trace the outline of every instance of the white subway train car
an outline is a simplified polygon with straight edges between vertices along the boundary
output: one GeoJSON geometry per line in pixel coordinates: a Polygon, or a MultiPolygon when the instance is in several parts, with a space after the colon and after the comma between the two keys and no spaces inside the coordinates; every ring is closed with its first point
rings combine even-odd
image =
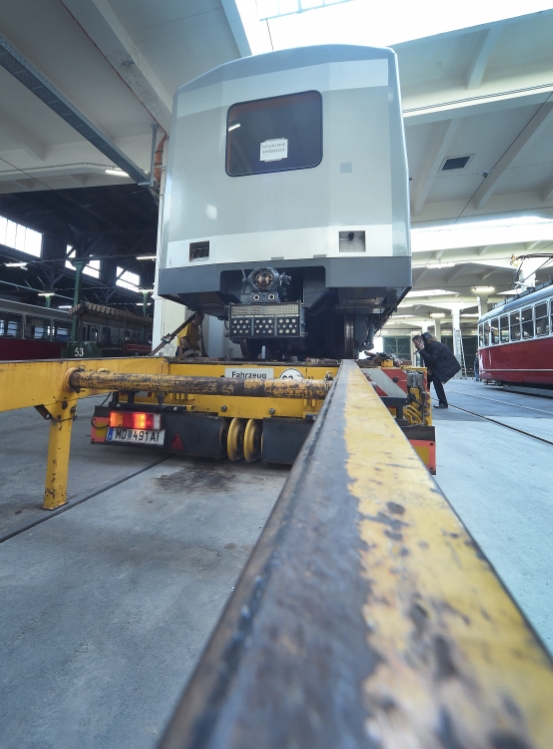
{"type": "Polygon", "coordinates": [[[264,346],[272,357],[355,357],[358,351],[372,345],[372,338],[412,285],[409,234],[408,177],[396,57],[391,49],[335,45],[286,50],[232,61],[192,81],[176,92],[169,152],[166,196],[164,203],[158,294],[227,321],[230,340],[240,342],[245,357],[256,358],[264,346]]]}

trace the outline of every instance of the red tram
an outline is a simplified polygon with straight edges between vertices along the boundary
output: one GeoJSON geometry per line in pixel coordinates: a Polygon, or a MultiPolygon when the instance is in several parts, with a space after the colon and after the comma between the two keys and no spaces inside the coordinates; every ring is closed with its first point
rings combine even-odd
{"type": "Polygon", "coordinates": [[[148,355],[151,349],[152,318],[136,315],[127,311],[94,304],[83,303],[68,311],[33,305],[0,298],[0,360],[27,360],[69,358],[95,358],[121,356],[148,355]],[[77,340],[71,341],[72,315],[77,315],[77,340]]]}
{"type": "Polygon", "coordinates": [[[66,346],[71,334],[71,323],[67,312],[4,299],[0,299],[0,360],[21,360],[52,359],[61,357],[62,349],[66,346]]]}
{"type": "Polygon", "coordinates": [[[498,306],[481,317],[478,324],[480,372],[480,378],[486,382],[493,381],[499,384],[507,384],[531,386],[553,387],[553,281],[535,290],[525,293],[498,306]]]}

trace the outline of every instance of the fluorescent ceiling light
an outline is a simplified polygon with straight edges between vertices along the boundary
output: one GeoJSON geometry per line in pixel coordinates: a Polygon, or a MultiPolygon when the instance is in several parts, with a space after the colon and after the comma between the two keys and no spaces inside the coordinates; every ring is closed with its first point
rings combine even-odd
{"type": "Polygon", "coordinates": [[[450,268],[456,266],[456,262],[446,262],[442,263],[438,262],[431,262],[433,263],[419,264],[414,264],[412,267],[415,269],[437,269],[450,268]]]}
{"type": "Polygon", "coordinates": [[[509,290],[501,292],[498,292],[498,295],[513,296],[520,294],[518,293],[520,292],[514,289],[509,289],[509,290]]]}
{"type": "Polygon", "coordinates": [[[433,312],[429,315],[431,319],[438,318],[443,318],[446,316],[445,313],[439,312],[433,312]]]}
{"type": "Polygon", "coordinates": [[[461,315],[459,316],[466,318],[479,318],[481,314],[477,313],[461,313],[461,315]]]}
{"type": "Polygon", "coordinates": [[[38,296],[42,297],[46,297],[46,298],[50,297],[55,296],[55,293],[53,292],[40,292],[39,291],[38,296]]]}
{"type": "Polygon", "coordinates": [[[129,176],[127,173],[120,169],[116,168],[108,168],[104,170],[107,175],[128,178],[129,176]]]}
{"type": "Polygon", "coordinates": [[[142,255],[140,256],[136,256],[136,259],[141,261],[148,260],[156,260],[156,255],[142,255]]]}
{"type": "Polygon", "coordinates": [[[59,305],[58,309],[71,309],[72,305],[59,305]]]}
{"type": "Polygon", "coordinates": [[[240,127],[241,127],[241,123],[235,123],[228,128],[228,132],[230,132],[240,127]]]}
{"type": "Polygon", "coordinates": [[[495,292],[495,287],[491,286],[476,286],[478,287],[473,287],[473,292],[479,294],[479,293],[484,294],[491,294],[495,292]]]}
{"type": "Polygon", "coordinates": [[[411,248],[413,253],[466,248],[553,240],[553,220],[534,216],[519,216],[506,219],[488,220],[474,220],[450,225],[421,228],[412,228],[411,233],[411,248]]]}
{"type": "Polygon", "coordinates": [[[25,262],[7,262],[9,263],[5,263],[5,267],[18,268],[27,269],[27,263],[25,262]]]}
{"type": "Polygon", "coordinates": [[[456,294],[456,292],[439,289],[434,289],[430,290],[420,290],[410,291],[407,295],[409,299],[416,297],[425,297],[436,296],[449,295],[456,294]]]}

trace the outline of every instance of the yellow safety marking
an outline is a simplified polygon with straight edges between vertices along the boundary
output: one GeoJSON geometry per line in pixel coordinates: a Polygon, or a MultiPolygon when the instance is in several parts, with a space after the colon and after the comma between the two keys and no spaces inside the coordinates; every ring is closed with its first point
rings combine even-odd
{"type": "Polygon", "coordinates": [[[362,613],[367,626],[367,640],[380,662],[364,683],[367,710],[366,731],[383,749],[441,749],[445,746],[481,749],[506,746],[528,749],[553,749],[553,670],[550,661],[488,563],[481,556],[466,531],[358,368],[347,368],[348,386],[344,429],[350,490],[357,498],[360,515],[359,530],[362,573],[370,585],[370,592],[362,613]]]}

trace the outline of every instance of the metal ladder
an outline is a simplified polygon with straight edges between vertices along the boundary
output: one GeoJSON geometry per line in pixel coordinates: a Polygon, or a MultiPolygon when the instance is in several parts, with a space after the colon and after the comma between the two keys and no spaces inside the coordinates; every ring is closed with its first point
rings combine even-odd
{"type": "Polygon", "coordinates": [[[461,377],[467,379],[468,377],[463,345],[461,331],[460,329],[454,329],[454,351],[456,348],[460,355],[461,371],[461,377]]]}

